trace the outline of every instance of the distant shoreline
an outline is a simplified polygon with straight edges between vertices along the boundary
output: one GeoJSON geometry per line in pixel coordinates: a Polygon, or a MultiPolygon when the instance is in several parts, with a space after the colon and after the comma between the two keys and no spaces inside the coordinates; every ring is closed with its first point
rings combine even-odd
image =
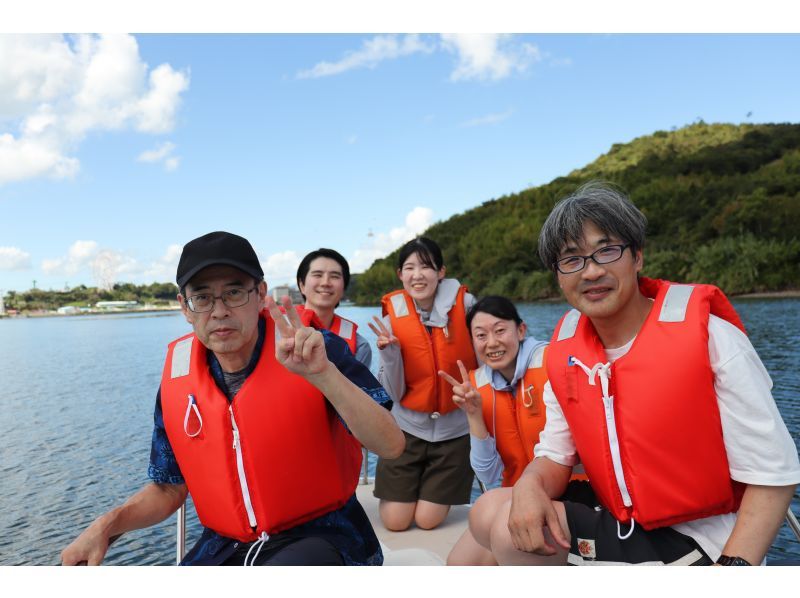
{"type": "Polygon", "coordinates": [[[61,314],[52,312],[42,313],[26,313],[14,315],[10,315],[6,314],[0,317],[4,319],[39,318],[66,318],[92,316],[100,316],[130,314],[140,314],[175,313],[180,312],[180,308],[167,307],[159,308],[134,309],[121,309],[84,312],[61,314]]]}
{"type": "Polygon", "coordinates": [[[792,298],[800,298],[800,290],[794,289],[795,290],[773,291],[761,292],[740,294],[736,295],[729,295],[730,298],[735,299],[769,299],[792,298]]]}
{"type": "MultiPolygon", "coordinates": [[[[732,295],[730,294],[726,296],[731,300],[740,299],[773,299],[800,298],[800,289],[792,289],[788,290],[758,292],[732,295]]],[[[550,304],[566,302],[564,298],[560,296],[526,301],[520,301],[515,299],[511,300],[515,303],[550,304]]],[[[380,305],[365,305],[353,304],[353,307],[380,307],[380,305]]]]}

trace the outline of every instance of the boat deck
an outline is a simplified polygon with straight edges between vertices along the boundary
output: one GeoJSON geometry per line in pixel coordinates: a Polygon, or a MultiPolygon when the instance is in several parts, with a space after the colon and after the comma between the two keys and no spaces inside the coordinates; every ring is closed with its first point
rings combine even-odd
{"type": "Polygon", "coordinates": [[[386,529],[381,522],[378,511],[379,500],[372,495],[374,483],[358,485],[357,497],[369,518],[381,543],[384,555],[384,565],[393,566],[441,566],[446,564],[447,555],[468,526],[469,505],[461,505],[453,506],[443,524],[432,530],[424,530],[412,525],[408,530],[401,532],[393,532],[386,529]]]}

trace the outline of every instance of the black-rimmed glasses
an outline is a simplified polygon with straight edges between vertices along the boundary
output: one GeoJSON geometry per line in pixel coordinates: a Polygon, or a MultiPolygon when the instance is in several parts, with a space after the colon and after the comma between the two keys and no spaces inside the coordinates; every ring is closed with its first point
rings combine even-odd
{"type": "Polygon", "coordinates": [[[188,308],[195,313],[203,313],[213,310],[216,300],[221,299],[224,305],[230,308],[240,307],[248,303],[251,292],[258,288],[254,287],[248,290],[237,288],[231,289],[224,292],[219,296],[215,296],[211,294],[197,294],[187,298],[186,303],[188,308]]]}
{"type": "Polygon", "coordinates": [[[588,259],[592,259],[596,263],[600,265],[607,264],[617,261],[621,258],[625,249],[631,246],[631,243],[624,244],[608,245],[597,250],[590,255],[582,256],[576,255],[563,258],[556,261],[555,266],[558,271],[563,274],[568,274],[577,272],[583,269],[586,265],[588,259]]]}

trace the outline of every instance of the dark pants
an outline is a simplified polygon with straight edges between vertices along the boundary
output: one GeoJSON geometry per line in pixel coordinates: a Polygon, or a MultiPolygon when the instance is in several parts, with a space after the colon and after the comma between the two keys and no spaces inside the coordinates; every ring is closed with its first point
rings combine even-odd
{"type": "MultiPolygon", "coordinates": [[[[272,543],[268,542],[263,545],[255,561],[255,565],[262,566],[336,566],[344,564],[340,554],[331,543],[321,538],[312,537],[295,539],[286,539],[272,543]]],[[[221,564],[238,566],[243,564],[252,544],[247,543],[238,547],[231,557],[221,564]]],[[[248,564],[258,548],[256,546],[251,554],[248,564]]]]}

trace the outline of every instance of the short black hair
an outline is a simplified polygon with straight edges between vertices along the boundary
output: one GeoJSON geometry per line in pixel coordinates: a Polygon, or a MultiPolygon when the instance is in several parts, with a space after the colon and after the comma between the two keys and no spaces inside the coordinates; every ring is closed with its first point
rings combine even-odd
{"type": "Polygon", "coordinates": [[[487,313],[498,318],[505,320],[512,320],[519,326],[523,321],[512,301],[505,297],[495,295],[491,295],[482,298],[476,302],[468,312],[466,318],[467,327],[471,332],[471,323],[475,315],[480,312],[487,313]]]}
{"type": "Polygon", "coordinates": [[[410,256],[416,253],[421,263],[437,270],[441,270],[444,265],[444,261],[441,249],[437,243],[431,239],[426,237],[418,237],[404,244],[400,250],[398,258],[398,269],[402,269],[404,263],[410,256]]]}
{"type": "MultiPolygon", "coordinates": [[[[318,248],[320,249],[308,253],[302,260],[298,268],[296,276],[297,284],[299,290],[301,284],[305,285],[305,280],[309,272],[311,263],[315,259],[322,257],[331,259],[337,262],[341,267],[345,290],[349,284],[350,278],[350,271],[348,262],[342,255],[333,249],[325,248],[318,248]]],[[[301,293],[305,301],[305,295],[301,293]]]]}

